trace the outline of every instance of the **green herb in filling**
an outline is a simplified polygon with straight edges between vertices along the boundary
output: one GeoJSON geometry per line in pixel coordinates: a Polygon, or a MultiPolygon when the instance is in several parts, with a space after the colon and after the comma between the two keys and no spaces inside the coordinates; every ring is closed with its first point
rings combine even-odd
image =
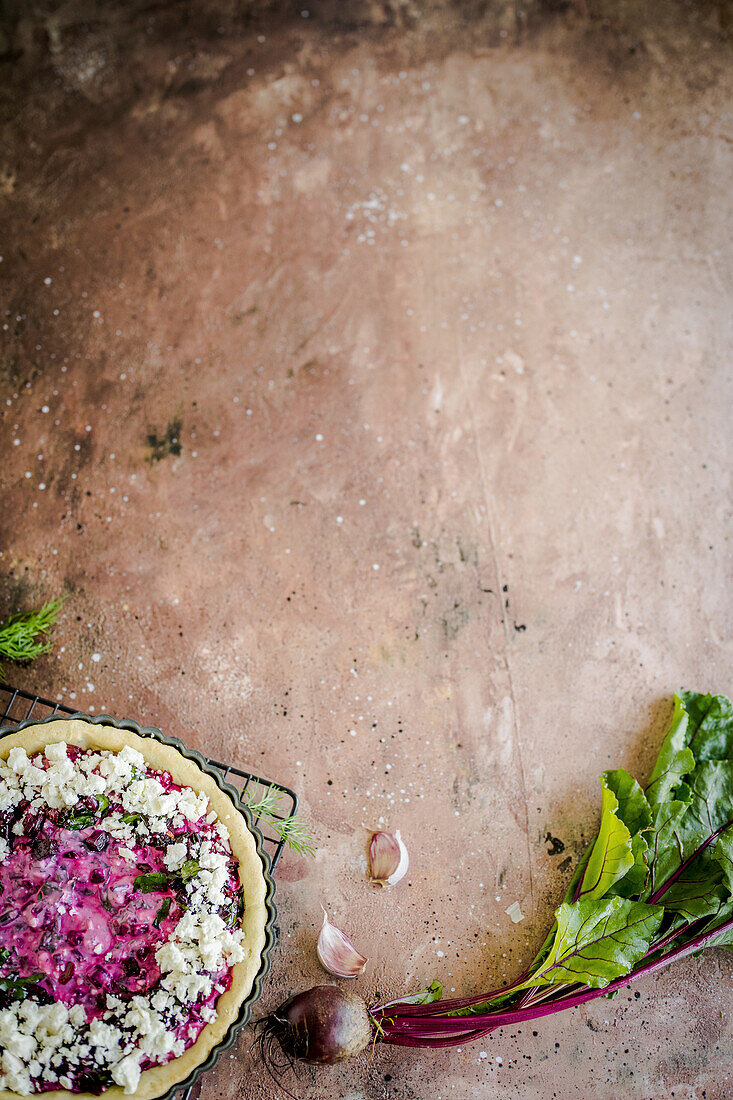
{"type": "Polygon", "coordinates": [[[37,984],[44,978],[44,973],[36,973],[27,977],[7,976],[0,979],[0,999],[7,1001],[17,1001],[26,999],[28,995],[33,993],[45,995],[45,991],[37,984]]]}
{"type": "Polygon", "coordinates": [[[155,928],[160,928],[162,921],[169,915],[172,903],[172,899],[167,896],[162,903],[153,922],[155,928]]]}
{"type": "Polygon", "coordinates": [[[145,893],[166,889],[169,884],[169,876],[163,872],[152,872],[137,876],[134,880],[133,886],[135,890],[139,890],[145,893]]]}
{"type": "Polygon", "coordinates": [[[200,869],[198,862],[194,859],[190,859],[185,862],[178,873],[178,875],[185,884],[187,882],[198,874],[200,869]]]}
{"type": "Polygon", "coordinates": [[[81,811],[77,813],[69,813],[64,820],[65,827],[72,830],[82,830],[94,824],[95,818],[95,814],[90,811],[81,811]]]}

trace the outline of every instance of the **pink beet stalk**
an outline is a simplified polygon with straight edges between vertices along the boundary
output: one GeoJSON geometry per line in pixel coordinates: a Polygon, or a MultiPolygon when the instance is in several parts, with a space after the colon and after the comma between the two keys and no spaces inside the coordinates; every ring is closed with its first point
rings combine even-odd
{"type": "MultiPolygon", "coordinates": [[[[660,957],[647,962],[602,988],[582,988],[573,992],[573,986],[562,986],[544,1002],[524,1007],[508,1006],[495,1011],[464,1016],[451,1016],[450,1013],[492,999],[486,996],[438,1002],[429,1005],[397,1006],[392,1009],[374,1008],[370,1013],[378,1026],[380,1040],[399,1045],[437,1047],[454,1046],[479,1038],[500,1027],[537,1019],[612,993],[639,977],[655,973],[675,961],[696,953],[733,929],[733,917],[716,928],[701,935],[660,957]]],[[[673,937],[651,947],[646,957],[657,954],[673,937]]]]}

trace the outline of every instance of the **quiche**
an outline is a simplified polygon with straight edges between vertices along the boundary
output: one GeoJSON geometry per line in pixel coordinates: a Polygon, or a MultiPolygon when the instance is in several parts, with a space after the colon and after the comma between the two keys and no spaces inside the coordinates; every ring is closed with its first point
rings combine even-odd
{"type": "Polygon", "coordinates": [[[260,973],[268,935],[267,883],[255,838],[244,816],[212,777],[172,745],[115,726],[76,719],[43,722],[0,738],[0,1100],[44,1092],[48,1098],[134,1095],[143,1100],[161,1096],[203,1064],[236,1020],[260,973]]]}

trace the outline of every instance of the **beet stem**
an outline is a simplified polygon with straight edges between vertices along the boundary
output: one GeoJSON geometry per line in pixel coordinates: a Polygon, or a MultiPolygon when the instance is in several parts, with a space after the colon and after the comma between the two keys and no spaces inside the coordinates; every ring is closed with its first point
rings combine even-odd
{"type": "MultiPolygon", "coordinates": [[[[505,1008],[492,1012],[461,1017],[427,1015],[419,1009],[432,1006],[413,1006],[413,1012],[380,1017],[379,1013],[374,1014],[380,1026],[382,1041],[399,1045],[437,1047],[454,1046],[480,1037],[500,1027],[543,1017],[564,1009],[576,1007],[586,1002],[614,992],[639,977],[653,974],[666,967],[674,960],[684,958],[699,951],[727,932],[733,930],[733,917],[715,929],[697,936],[685,944],[598,989],[583,988],[576,992],[567,989],[559,996],[521,1008],[505,1008]]],[[[674,935],[651,948],[646,957],[655,955],[674,935]]],[[[450,1011],[454,1002],[442,1002],[443,1012],[450,1011]]],[[[473,1001],[477,1003],[488,999],[485,995],[473,1001]]]]}

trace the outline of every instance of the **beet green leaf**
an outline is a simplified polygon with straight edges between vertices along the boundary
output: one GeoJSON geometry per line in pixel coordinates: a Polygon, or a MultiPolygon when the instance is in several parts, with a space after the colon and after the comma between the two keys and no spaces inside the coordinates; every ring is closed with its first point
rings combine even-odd
{"type": "Polygon", "coordinates": [[[729,893],[733,894],[733,825],[721,832],[715,844],[712,849],[712,857],[717,860],[722,869],[724,879],[729,893]]]}
{"type": "Polygon", "coordinates": [[[689,718],[688,738],[687,742],[698,762],[713,760],[729,760],[733,758],[733,704],[724,696],[703,695],[692,692],[681,692],[681,698],[689,718]]]}
{"type": "Polygon", "coordinates": [[[616,796],[618,803],[617,816],[627,827],[632,837],[651,824],[651,810],[647,799],[639,783],[622,767],[613,771],[605,772],[602,779],[616,796]]]}
{"type": "Polygon", "coordinates": [[[616,795],[607,782],[608,773],[601,776],[602,798],[602,812],[600,829],[584,871],[577,895],[579,899],[591,899],[604,897],[612,885],[626,874],[634,864],[630,831],[618,815],[619,801],[616,795]]]}
{"type": "Polygon", "coordinates": [[[597,989],[628,973],[646,953],[663,917],[664,908],[615,897],[599,901],[587,899],[572,903],[563,903],[556,912],[557,928],[552,946],[540,969],[517,988],[525,988],[562,982],[580,982],[597,989]]]}
{"type": "Polygon", "coordinates": [[[682,697],[675,695],[673,716],[670,728],[665,738],[646,790],[646,796],[650,805],[654,807],[674,798],[676,789],[685,775],[689,774],[695,767],[695,758],[692,751],[688,746],[689,730],[689,719],[682,697]]]}
{"type": "Polygon", "coordinates": [[[640,833],[632,837],[631,848],[634,863],[627,873],[610,888],[609,895],[630,898],[640,895],[643,891],[649,875],[648,860],[648,844],[643,835],[640,833]]]}

